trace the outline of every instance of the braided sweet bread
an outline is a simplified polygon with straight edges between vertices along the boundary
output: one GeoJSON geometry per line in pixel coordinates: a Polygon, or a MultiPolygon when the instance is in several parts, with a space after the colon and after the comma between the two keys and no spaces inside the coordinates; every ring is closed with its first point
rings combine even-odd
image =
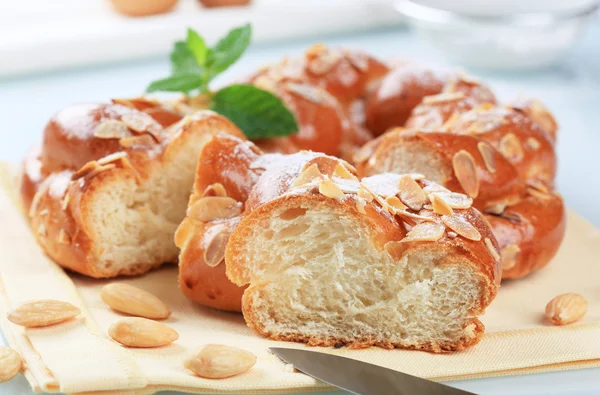
{"type": "MultiPolygon", "coordinates": [[[[482,211],[491,225],[501,247],[503,262],[503,278],[520,278],[546,265],[556,253],[565,232],[565,212],[562,200],[553,190],[556,167],[554,147],[557,123],[538,101],[526,101],[512,106],[500,107],[484,101],[494,99],[486,90],[459,90],[455,95],[456,86],[454,82],[445,88],[443,93],[425,98],[413,111],[406,124],[408,128],[393,130],[366,145],[356,157],[359,174],[365,176],[386,172],[420,172],[452,191],[465,193],[474,199],[474,206],[482,211]]],[[[439,205],[440,213],[447,209],[439,205]]]]}
{"type": "Polygon", "coordinates": [[[238,310],[241,297],[244,316],[249,326],[261,334],[277,340],[291,340],[326,346],[342,344],[357,348],[375,345],[387,348],[399,347],[439,352],[464,349],[478,342],[483,333],[483,326],[477,318],[496,295],[500,277],[500,258],[497,244],[486,222],[478,211],[470,207],[472,199],[457,193],[453,195],[453,215],[437,215],[428,204],[428,196],[444,188],[417,175],[384,174],[359,180],[352,166],[340,159],[312,152],[300,152],[292,155],[262,154],[253,144],[228,135],[216,135],[201,151],[196,181],[187,216],[175,235],[181,250],[180,284],[186,295],[205,305],[232,310],[238,310]]]}
{"type": "Polygon", "coordinates": [[[139,274],[166,262],[176,262],[178,250],[173,241],[173,234],[185,215],[189,194],[194,178],[194,169],[200,149],[214,133],[228,133],[242,137],[242,133],[228,120],[211,112],[202,112],[182,118],[176,110],[145,99],[136,99],[120,103],[81,105],[70,107],[56,114],[45,128],[43,146],[31,154],[25,162],[21,192],[24,204],[29,213],[30,222],[39,243],[48,255],[63,267],[93,277],[108,277],[139,274]]]}

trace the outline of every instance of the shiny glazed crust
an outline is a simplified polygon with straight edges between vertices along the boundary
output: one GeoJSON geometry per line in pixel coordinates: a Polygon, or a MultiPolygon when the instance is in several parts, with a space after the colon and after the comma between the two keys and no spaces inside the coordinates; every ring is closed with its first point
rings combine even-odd
{"type": "Polygon", "coordinates": [[[488,103],[475,105],[467,95],[460,98],[440,94],[417,106],[407,123],[411,128],[393,130],[364,146],[357,156],[356,166],[361,177],[389,171],[393,171],[400,158],[400,148],[421,152],[425,156],[435,159],[435,164],[426,169],[421,166],[411,170],[444,175],[435,181],[454,191],[466,193],[458,179],[452,159],[461,151],[467,152],[473,158],[479,186],[478,192],[474,197],[474,206],[484,212],[499,242],[504,260],[503,278],[520,278],[547,265],[557,251],[565,232],[565,210],[562,198],[553,191],[554,180],[556,172],[556,158],[554,147],[557,126],[551,115],[539,102],[532,100],[522,100],[510,106],[500,107],[488,103]]]}
{"type": "Polygon", "coordinates": [[[228,120],[211,112],[200,113],[182,118],[169,110],[160,108],[158,104],[139,99],[138,106],[148,105],[153,111],[140,111],[132,104],[98,104],[73,106],[56,114],[46,126],[42,149],[33,153],[26,160],[23,168],[22,199],[29,212],[30,223],[39,243],[49,256],[63,267],[91,277],[109,277],[140,274],[164,263],[176,261],[177,251],[175,246],[165,247],[163,252],[145,260],[117,269],[102,263],[104,251],[100,246],[104,241],[95,233],[98,225],[93,223],[93,213],[96,208],[97,192],[108,188],[112,185],[128,185],[132,196],[152,178],[159,178],[162,170],[188,147],[215,133],[230,133],[243,138],[240,131],[228,120]],[[132,123],[134,129],[120,125],[117,129],[125,135],[119,137],[99,137],[102,124],[108,122],[123,122],[124,118],[130,122],[146,122],[138,125],[132,123]],[[166,128],[162,125],[182,119],[166,128]]]}

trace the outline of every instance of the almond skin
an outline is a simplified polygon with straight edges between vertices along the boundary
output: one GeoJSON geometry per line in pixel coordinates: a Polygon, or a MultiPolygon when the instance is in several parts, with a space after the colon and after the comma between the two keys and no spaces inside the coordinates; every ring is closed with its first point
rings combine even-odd
{"type": "Polygon", "coordinates": [[[21,358],[17,352],[10,347],[0,346],[0,383],[10,380],[18,374],[22,366],[22,362],[21,358]]]}
{"type": "Polygon", "coordinates": [[[42,327],[60,323],[69,320],[73,318],[81,313],[80,309],[67,302],[54,300],[37,300],[24,303],[18,307],[8,312],[7,319],[11,322],[18,325],[26,327],[42,327]]]}
{"type": "Polygon", "coordinates": [[[553,325],[566,325],[578,321],[586,314],[588,307],[588,301],[582,296],[575,293],[568,293],[557,296],[548,303],[545,310],[546,317],[553,325]]]}
{"type": "Polygon", "coordinates": [[[212,379],[217,379],[229,377],[241,374],[246,372],[255,365],[257,359],[255,355],[251,352],[234,347],[222,345],[210,344],[201,349],[198,353],[185,361],[184,366],[193,373],[200,377],[212,379]]]}
{"type": "Polygon", "coordinates": [[[159,299],[151,293],[130,285],[122,283],[113,283],[104,286],[101,291],[101,299],[114,310],[134,316],[142,317],[152,319],[165,319],[169,317],[171,313],[168,307],[159,299]]]}
{"type": "Polygon", "coordinates": [[[110,326],[108,332],[111,338],[121,344],[129,347],[144,348],[160,347],[170,344],[179,338],[178,334],[175,330],[164,324],[149,319],[134,317],[130,317],[121,319],[110,326]]]}

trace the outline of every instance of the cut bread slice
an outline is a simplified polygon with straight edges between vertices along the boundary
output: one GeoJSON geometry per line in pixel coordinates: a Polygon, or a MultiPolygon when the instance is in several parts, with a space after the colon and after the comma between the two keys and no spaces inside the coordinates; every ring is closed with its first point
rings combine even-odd
{"type": "MultiPolygon", "coordinates": [[[[227,277],[238,286],[249,285],[243,294],[242,307],[247,324],[259,333],[276,340],[299,341],[322,346],[345,345],[356,348],[374,345],[389,348],[397,347],[438,352],[460,350],[476,344],[485,330],[478,318],[496,295],[500,275],[498,245],[489,227],[479,212],[469,207],[471,199],[460,195],[468,205],[443,216],[435,212],[429,204],[428,192],[442,187],[417,176],[379,175],[358,181],[350,171],[339,171],[334,157],[307,158],[294,177],[287,166],[282,164],[279,171],[288,175],[278,179],[266,171],[258,181],[246,205],[245,216],[230,236],[225,255],[227,277]]],[[[290,165],[301,153],[280,158],[290,165]]]]}
{"type": "MultiPolygon", "coordinates": [[[[173,241],[175,231],[185,214],[195,175],[195,167],[199,152],[212,135],[225,132],[244,137],[229,120],[210,112],[204,112],[186,117],[179,122],[157,133],[158,139],[145,135],[135,136],[135,143],[108,155],[88,162],[76,171],[69,170],[51,173],[40,185],[33,199],[29,212],[32,227],[40,244],[51,258],[65,268],[93,277],[108,277],[141,274],[164,263],[177,261],[178,249],[173,241]]],[[[105,142],[92,136],[93,145],[105,142]]]]}

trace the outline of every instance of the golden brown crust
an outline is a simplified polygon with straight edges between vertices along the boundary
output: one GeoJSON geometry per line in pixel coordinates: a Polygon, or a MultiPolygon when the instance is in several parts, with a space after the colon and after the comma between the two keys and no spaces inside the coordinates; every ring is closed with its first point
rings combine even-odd
{"type": "Polygon", "coordinates": [[[409,118],[406,122],[404,126],[411,128],[424,129],[440,129],[454,114],[459,115],[472,109],[480,105],[489,104],[494,105],[496,101],[494,94],[487,86],[482,83],[464,75],[458,75],[446,83],[441,94],[423,98],[422,102],[414,108],[409,118]]]}
{"type": "Polygon", "coordinates": [[[437,94],[441,92],[447,77],[432,70],[420,66],[405,64],[390,71],[378,84],[377,88],[367,96],[365,110],[366,126],[376,137],[395,127],[403,126],[410,116],[413,109],[420,104],[424,97],[437,94]]]}
{"type": "Polygon", "coordinates": [[[79,105],[63,110],[52,118],[45,130],[44,141],[41,151],[27,158],[25,163],[22,190],[23,203],[28,207],[31,224],[38,241],[47,254],[63,267],[93,277],[108,277],[139,274],[165,262],[175,262],[176,253],[158,262],[139,262],[131,266],[117,270],[100,265],[103,251],[96,245],[101,243],[91,228],[90,214],[96,192],[114,183],[129,183],[133,193],[137,186],[142,185],[154,174],[161,171],[162,165],[172,160],[182,146],[189,144],[199,136],[225,132],[242,137],[241,133],[231,122],[211,112],[207,112],[187,117],[167,129],[145,113],[132,107],[119,104],[103,104],[99,105],[79,105]],[[110,129],[104,133],[102,124],[109,122],[110,129]]]}
{"type": "Polygon", "coordinates": [[[358,148],[371,138],[371,133],[351,115],[354,103],[361,103],[372,85],[385,75],[388,70],[387,66],[362,52],[327,48],[319,44],[308,49],[303,57],[296,59],[286,59],[275,65],[263,68],[249,78],[249,82],[263,89],[269,90],[279,96],[296,116],[300,128],[298,133],[260,146],[268,152],[292,153],[304,149],[316,151],[349,159],[358,148]]]}
{"type": "MultiPolygon", "coordinates": [[[[282,333],[272,333],[266,330],[255,317],[252,304],[253,280],[245,261],[244,253],[247,243],[251,243],[250,236],[258,224],[273,213],[301,206],[326,207],[343,215],[351,215],[371,238],[374,248],[384,251],[386,243],[400,241],[407,235],[407,228],[421,222],[418,214],[426,216],[436,223],[443,224],[443,217],[426,209],[414,212],[408,217],[401,213],[391,214],[390,207],[383,203],[383,195],[378,199],[364,202],[362,214],[357,207],[357,201],[362,200],[356,192],[346,192],[343,198],[331,198],[323,195],[316,186],[298,189],[289,189],[301,173],[315,163],[325,176],[332,165],[329,161],[339,161],[332,158],[318,156],[307,161],[302,153],[289,156],[269,159],[271,166],[260,177],[250,196],[259,196],[256,203],[247,203],[243,218],[230,237],[225,256],[228,277],[238,285],[251,284],[244,294],[242,305],[245,318],[249,326],[263,335],[278,340],[302,341],[314,345],[326,345],[343,344],[353,348],[359,348],[375,345],[387,348],[400,347],[407,348],[403,344],[378,341],[374,339],[360,339],[322,338],[306,335],[294,335],[282,333]],[[277,179],[274,174],[287,174],[277,179]]],[[[489,242],[498,254],[498,245],[485,219],[477,210],[470,208],[463,210],[455,210],[455,214],[476,228],[479,239],[471,240],[456,234],[445,233],[440,239],[432,242],[424,241],[406,242],[406,249],[426,248],[429,243],[444,247],[448,254],[448,260],[445,264],[457,264],[457,256],[469,259],[475,267],[483,284],[479,302],[473,309],[473,314],[481,314],[496,294],[500,278],[500,260],[490,251],[489,242]]],[[[477,343],[483,334],[483,325],[475,318],[466,325],[473,328],[471,335],[450,344],[428,343],[413,345],[408,348],[437,352],[461,350],[477,343]]],[[[365,189],[378,195],[378,190],[395,185],[398,176],[390,174],[362,181],[365,189]]],[[[418,181],[425,186],[427,181],[418,181]]]]}
{"type": "MultiPolygon", "coordinates": [[[[186,297],[193,301],[206,306],[229,311],[241,311],[241,297],[245,288],[234,285],[225,275],[225,264],[222,262],[216,266],[208,266],[205,260],[207,247],[218,232],[225,231],[230,234],[240,220],[237,218],[217,220],[209,222],[201,222],[189,216],[183,220],[176,234],[176,244],[181,250],[179,257],[179,280],[180,288],[186,297]]],[[[225,194],[239,202],[245,202],[262,169],[251,169],[251,164],[262,154],[251,143],[224,134],[217,135],[203,147],[199,157],[193,191],[190,200],[190,206],[205,196],[212,196],[209,186],[222,185],[225,194]]]]}
{"type": "MultiPolygon", "coordinates": [[[[364,147],[358,155],[357,168],[361,176],[370,175],[393,170],[394,155],[397,147],[404,145],[436,153],[441,169],[447,176],[440,182],[452,191],[467,192],[458,179],[453,160],[459,152],[466,152],[473,158],[478,180],[478,192],[474,197],[474,206],[484,212],[498,240],[501,250],[506,255],[503,278],[520,278],[548,264],[556,252],[564,235],[564,221],[565,211],[562,199],[552,191],[556,169],[556,157],[553,144],[554,132],[549,132],[555,124],[547,120],[552,116],[537,108],[537,115],[547,121],[540,121],[531,117],[532,110],[523,110],[513,107],[502,108],[488,105],[478,106],[468,111],[456,110],[461,100],[434,104],[447,109],[455,102],[451,117],[439,129],[395,130],[387,133],[364,147]]],[[[436,115],[431,118],[424,112],[421,119],[437,119],[439,108],[430,108],[436,115]]]]}

